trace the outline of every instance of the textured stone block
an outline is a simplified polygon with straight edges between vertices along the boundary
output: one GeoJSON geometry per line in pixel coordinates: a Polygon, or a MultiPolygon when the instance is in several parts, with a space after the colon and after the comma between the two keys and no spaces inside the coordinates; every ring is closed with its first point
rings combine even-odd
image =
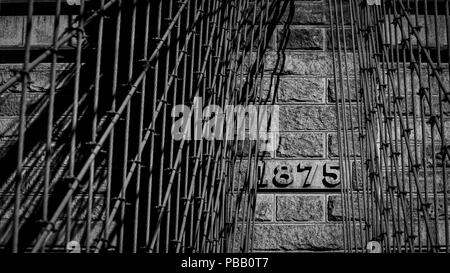
{"type": "Polygon", "coordinates": [[[15,137],[17,136],[17,132],[16,131],[18,123],[18,119],[17,117],[13,118],[12,117],[10,118],[0,118],[0,138],[4,138],[7,137],[7,138],[11,137],[15,137]]]}
{"type": "Polygon", "coordinates": [[[276,202],[277,210],[276,217],[277,221],[290,221],[294,222],[317,221],[324,221],[324,196],[310,195],[284,195],[282,196],[277,196],[276,202]]]}
{"type": "Polygon", "coordinates": [[[11,46],[22,46],[24,37],[24,16],[0,16],[0,47],[11,46]]]}
{"type": "Polygon", "coordinates": [[[270,194],[259,194],[258,193],[256,202],[255,219],[256,221],[261,222],[273,221],[275,208],[274,207],[274,195],[270,194]]]}
{"type": "MultiPolygon", "coordinates": [[[[48,89],[50,85],[50,73],[51,67],[49,63],[44,63],[35,67],[31,73],[30,71],[30,79],[29,92],[40,92],[44,91],[48,89]]],[[[7,82],[10,78],[14,76],[16,72],[22,69],[22,64],[0,64],[0,84],[7,82]]],[[[59,63],[56,65],[57,77],[61,77],[62,74],[67,72],[69,68],[69,64],[65,63],[59,63]]],[[[21,92],[22,88],[19,80],[12,86],[7,91],[14,92],[21,92]]],[[[61,88],[61,83],[57,84],[57,88],[61,88]]]]}
{"type": "Polygon", "coordinates": [[[292,2],[286,2],[286,8],[279,22],[280,24],[301,25],[326,25],[328,22],[327,17],[328,10],[327,6],[323,3],[316,3],[296,2],[290,1],[292,2]]]}
{"type": "Polygon", "coordinates": [[[320,133],[280,133],[279,143],[276,155],[278,157],[324,157],[324,134],[320,133]]]}
{"type": "Polygon", "coordinates": [[[283,29],[278,32],[278,48],[289,49],[324,49],[324,35],[322,29],[307,29],[303,28],[301,29],[295,28],[291,28],[287,30],[283,29]]]}
{"type": "Polygon", "coordinates": [[[324,102],[325,84],[325,78],[308,78],[284,77],[271,79],[267,78],[263,80],[263,101],[273,101],[281,103],[289,103],[312,102],[324,102]]]}
{"type": "Polygon", "coordinates": [[[332,36],[331,30],[327,30],[326,33],[326,44],[327,49],[331,50],[333,48],[333,44],[335,49],[337,49],[341,48],[342,52],[344,52],[344,47],[348,50],[352,50],[353,49],[353,45],[357,46],[357,35],[356,31],[352,32],[351,28],[347,29],[345,29],[344,32],[340,29],[338,34],[335,30],[332,36]],[[337,41],[339,35],[340,41],[340,45],[337,41]]]}
{"type": "MultiPolygon", "coordinates": [[[[345,93],[344,94],[345,100],[346,102],[351,101],[355,101],[357,100],[356,93],[356,85],[358,85],[359,87],[359,82],[355,85],[355,78],[351,77],[353,78],[349,78],[348,84],[345,77],[344,81],[342,85],[341,85],[339,80],[336,82],[338,83],[337,96],[339,98],[339,102],[341,102],[341,92],[345,93]]],[[[333,79],[328,79],[327,93],[328,97],[328,102],[333,103],[337,102],[336,101],[336,95],[335,80],[333,79]]],[[[360,100],[361,102],[361,97],[360,100]]]]}
{"type": "MultiPolygon", "coordinates": [[[[9,116],[20,115],[21,101],[21,95],[14,93],[7,93],[0,95],[0,116],[9,116]]],[[[44,94],[42,93],[32,93],[27,95],[27,113],[30,113],[32,110],[34,105],[39,102],[39,100],[43,98],[44,94]]]]}
{"type": "Polygon", "coordinates": [[[336,130],[337,127],[336,122],[335,106],[313,106],[309,105],[307,106],[280,106],[280,131],[291,130],[336,130]]]}
{"type": "MultiPolygon", "coordinates": [[[[31,45],[48,45],[52,44],[53,39],[54,25],[54,16],[33,16],[33,29],[31,35],[31,45]]],[[[58,37],[68,25],[68,16],[60,16],[60,23],[58,33],[58,37]]]]}
{"type": "MultiPolygon", "coordinates": [[[[345,154],[358,157],[361,155],[360,149],[359,134],[356,130],[355,132],[352,139],[352,134],[347,134],[348,144],[349,153],[348,154],[345,150],[345,154]],[[355,147],[355,151],[353,150],[353,146],[355,147]]],[[[329,133],[328,136],[327,146],[328,150],[328,157],[333,158],[338,157],[339,155],[339,144],[338,140],[337,133],[329,133]]],[[[344,138],[344,136],[341,132],[341,138],[344,138]]]]}
{"type": "MultiPolygon", "coordinates": [[[[275,207],[274,194],[265,194],[261,193],[257,195],[256,202],[254,218],[255,222],[272,222],[274,219],[275,207]]],[[[249,198],[248,194],[242,194],[240,198],[240,203],[239,207],[234,206],[236,210],[239,209],[237,217],[237,221],[242,221],[243,217],[244,209],[248,207],[249,198]]],[[[233,203],[237,205],[238,195],[233,197],[233,203]]]]}
{"type": "MultiPolygon", "coordinates": [[[[342,201],[341,195],[329,195],[327,203],[327,221],[342,221],[344,214],[344,207],[342,201]]],[[[349,214],[347,217],[351,220],[357,220],[364,219],[364,205],[362,196],[361,192],[358,196],[355,192],[353,195],[353,201],[352,203],[349,195],[347,201],[347,210],[349,214]],[[359,198],[359,203],[357,202],[359,198]]]]}
{"type": "MultiPolygon", "coordinates": [[[[333,21],[337,20],[334,18],[337,18],[338,23],[341,24],[343,20],[344,24],[344,25],[348,25],[350,28],[350,25],[352,17],[350,10],[349,1],[347,0],[343,0],[337,4],[339,5],[337,10],[334,9],[334,3],[332,6],[332,10],[331,10],[333,18],[333,21]],[[341,10],[340,6],[341,7],[343,8],[341,10]]],[[[325,1],[326,8],[326,12],[325,17],[326,15],[326,21],[329,22],[330,20],[330,15],[328,9],[328,1],[325,1]]]]}
{"type": "MultiPolygon", "coordinates": [[[[247,157],[249,154],[250,149],[253,149],[253,146],[256,146],[256,140],[251,140],[248,139],[244,140],[238,140],[237,147],[237,156],[247,157]]],[[[264,157],[272,157],[274,152],[265,150],[264,142],[260,139],[258,152],[259,156],[264,157]]]]}
{"type": "MultiPolygon", "coordinates": [[[[275,70],[281,73],[297,75],[319,76],[334,75],[333,66],[333,58],[331,53],[327,52],[297,52],[293,51],[291,52],[287,52],[281,56],[275,53],[267,54],[266,57],[266,69],[270,71],[275,70]]],[[[352,59],[350,53],[347,56],[347,69],[349,74],[351,75],[355,73],[352,59]]],[[[344,62],[340,62],[345,72],[346,67],[344,62]]],[[[336,64],[338,63],[336,56],[336,64]]]]}
{"type": "Polygon", "coordinates": [[[270,251],[283,250],[287,251],[304,250],[316,251],[331,250],[339,250],[343,248],[342,229],[341,225],[291,225],[257,224],[254,228],[254,250],[259,251],[270,251]]]}

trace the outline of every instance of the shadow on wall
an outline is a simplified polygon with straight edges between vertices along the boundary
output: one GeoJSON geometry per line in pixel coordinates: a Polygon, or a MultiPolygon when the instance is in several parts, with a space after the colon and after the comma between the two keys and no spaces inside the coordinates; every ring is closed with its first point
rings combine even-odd
{"type": "MultiPolygon", "coordinates": [[[[85,30],[88,38],[84,40],[82,62],[80,93],[77,106],[79,116],[75,142],[71,144],[72,130],[73,96],[76,72],[74,51],[67,56],[67,63],[58,75],[51,146],[50,191],[48,212],[54,212],[75,178],[69,176],[68,169],[71,148],[77,150],[76,169],[80,168],[92,150],[94,143],[91,142],[92,129],[94,77],[96,69],[96,50],[97,32],[91,23],[91,27],[85,30]]],[[[27,107],[27,125],[24,158],[23,181],[20,224],[21,238],[19,248],[26,249],[39,234],[41,229],[46,223],[42,221],[43,209],[43,189],[45,181],[46,151],[46,142],[49,100],[48,85],[38,92],[38,99],[29,103],[27,107]]],[[[260,39],[260,33],[253,33],[259,42],[256,53],[261,61],[256,61],[249,67],[249,76],[242,86],[242,93],[238,100],[242,105],[247,100],[253,103],[270,105],[275,104],[280,77],[283,73],[286,43],[290,35],[290,24],[294,16],[294,0],[285,1],[277,0],[271,3],[271,16],[265,39],[260,39]],[[284,23],[275,47],[277,56],[274,68],[270,73],[268,92],[260,96],[255,91],[255,86],[260,83],[258,77],[264,74],[264,56],[271,48],[272,38],[280,21],[284,23]]],[[[8,137],[0,136],[3,141],[0,154],[0,245],[4,251],[10,252],[13,230],[18,141],[17,135],[8,137]]],[[[102,99],[95,115],[99,117],[99,132],[105,129],[112,117],[109,106],[113,100],[123,101],[128,80],[126,75],[128,50],[124,45],[125,51],[121,56],[119,79],[121,84],[116,98],[109,93],[112,88],[112,69],[103,69],[101,76],[102,99]]],[[[104,197],[108,158],[106,154],[101,152],[96,159],[94,175],[94,193],[104,197]]],[[[113,197],[121,188],[121,155],[124,145],[115,145],[115,161],[117,165],[113,166],[113,174],[114,182],[112,187],[113,197]]],[[[73,204],[74,209],[72,217],[78,224],[86,221],[87,198],[75,198],[73,204]]],[[[102,60],[102,67],[107,68],[113,67],[113,46],[105,47],[102,60]]],[[[104,44],[113,44],[115,35],[112,22],[105,22],[104,44]]],[[[105,202],[100,200],[93,205],[96,210],[93,220],[104,220],[105,202]]],[[[79,234],[79,240],[85,240],[85,227],[81,224],[73,226],[72,234],[79,234]]],[[[18,130],[18,118],[4,129],[4,132],[13,132],[18,130]]],[[[20,83],[0,96],[21,92],[20,83]]],[[[139,119],[136,112],[131,118],[131,127],[136,128],[139,119]]],[[[62,217],[55,228],[62,230],[67,217],[62,217]]],[[[56,236],[50,244],[65,245],[56,236]]],[[[245,43],[244,51],[253,51],[251,43],[245,43]]],[[[116,136],[116,143],[123,143],[123,136],[116,136]]],[[[119,123],[117,131],[122,131],[124,125],[119,123]]],[[[130,104],[138,106],[139,101],[135,100],[130,104]]],[[[125,25],[130,18],[123,16],[125,25]]],[[[82,187],[86,189],[87,181],[83,181],[82,187]]],[[[138,44],[144,37],[136,37],[138,44]]],[[[33,94],[35,90],[30,87],[29,94],[33,94]]],[[[124,40],[120,42],[127,46],[128,41],[124,40]]],[[[153,102],[149,98],[148,105],[153,102]]],[[[257,161],[261,160],[257,154],[257,161]]]]}

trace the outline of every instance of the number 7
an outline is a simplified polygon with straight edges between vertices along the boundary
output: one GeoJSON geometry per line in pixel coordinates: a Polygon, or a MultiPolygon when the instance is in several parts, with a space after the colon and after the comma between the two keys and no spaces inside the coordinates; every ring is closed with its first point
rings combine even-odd
{"type": "Polygon", "coordinates": [[[313,166],[307,165],[302,165],[302,163],[300,163],[297,168],[298,173],[299,172],[308,171],[303,187],[309,187],[312,183],[318,168],[318,164],[314,164],[313,166]]]}

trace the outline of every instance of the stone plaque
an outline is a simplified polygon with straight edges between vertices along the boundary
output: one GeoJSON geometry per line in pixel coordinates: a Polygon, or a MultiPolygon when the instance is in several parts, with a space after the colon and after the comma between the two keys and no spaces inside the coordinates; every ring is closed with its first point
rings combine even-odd
{"type": "Polygon", "coordinates": [[[340,179],[339,162],[335,160],[284,160],[282,161],[269,161],[264,163],[259,166],[259,174],[260,178],[259,185],[260,190],[336,190],[340,190],[340,179]]]}

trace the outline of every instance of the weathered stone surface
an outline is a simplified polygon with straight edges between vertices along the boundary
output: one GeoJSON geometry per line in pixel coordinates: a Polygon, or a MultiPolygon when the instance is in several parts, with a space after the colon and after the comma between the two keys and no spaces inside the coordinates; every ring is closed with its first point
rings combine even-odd
{"type": "MultiPolygon", "coordinates": [[[[345,102],[352,101],[357,101],[355,85],[355,81],[354,77],[350,78],[349,79],[348,85],[346,79],[344,79],[343,84],[343,89],[341,89],[341,86],[338,80],[338,92],[337,97],[339,98],[339,102],[341,102],[341,92],[344,92],[345,102]]],[[[333,79],[328,79],[328,85],[327,89],[328,97],[328,102],[333,103],[337,102],[336,101],[336,95],[335,80],[333,79]]]]}
{"type": "Polygon", "coordinates": [[[242,189],[242,184],[246,177],[248,173],[248,162],[245,158],[244,160],[238,160],[234,167],[234,190],[238,190],[239,189],[239,185],[242,189]]]}
{"type": "Polygon", "coordinates": [[[254,228],[254,251],[263,250],[267,251],[284,250],[290,251],[299,250],[321,251],[322,250],[339,250],[343,248],[342,229],[341,225],[291,225],[256,224],[254,228]]]}
{"type": "Polygon", "coordinates": [[[18,118],[0,118],[0,138],[6,138],[4,137],[10,138],[8,137],[13,137],[17,136],[16,127],[17,129],[18,122],[18,118]]]}
{"type": "MultiPolygon", "coordinates": [[[[20,115],[21,96],[20,94],[12,93],[7,93],[0,95],[0,116],[9,116],[20,115]]],[[[44,95],[43,93],[39,94],[40,93],[31,93],[33,94],[28,94],[27,99],[27,107],[28,111],[26,112],[30,113],[33,107],[44,95]]]]}
{"type": "Polygon", "coordinates": [[[352,37],[352,32],[351,28],[347,29],[345,29],[344,34],[340,29],[338,34],[335,30],[333,34],[334,36],[335,37],[330,36],[332,35],[331,30],[326,30],[326,41],[327,49],[332,49],[334,43],[334,48],[336,49],[341,48],[342,51],[345,48],[349,50],[352,50],[353,46],[353,44],[357,45],[357,34],[355,31],[353,34],[354,36],[352,37]],[[340,43],[340,47],[337,41],[338,35],[339,33],[340,43]],[[334,41],[333,43],[332,39],[333,37],[334,41]],[[352,38],[355,38],[354,42],[352,38]]]}
{"type": "MultiPolygon", "coordinates": [[[[276,70],[282,73],[289,74],[315,76],[320,76],[333,75],[333,58],[330,52],[297,52],[293,51],[291,52],[287,52],[281,56],[277,55],[276,53],[266,54],[266,70],[276,70]]],[[[350,54],[347,55],[348,72],[350,75],[354,73],[353,63],[350,54]]],[[[341,62],[343,69],[345,69],[345,63],[341,62]]]]}
{"type": "MultiPolygon", "coordinates": [[[[342,200],[340,195],[329,195],[327,203],[327,221],[342,221],[344,214],[342,200]]],[[[347,202],[348,202],[347,207],[349,215],[347,217],[351,220],[355,220],[364,219],[364,204],[362,199],[361,194],[357,195],[354,192],[353,199],[353,204],[348,196],[347,202]],[[359,205],[358,202],[358,196],[359,198],[359,205]]]]}
{"type": "Polygon", "coordinates": [[[304,75],[319,75],[321,76],[332,73],[332,56],[328,53],[316,52],[312,53],[298,52],[286,52],[283,56],[279,56],[275,54],[267,54],[266,59],[266,69],[271,70],[276,69],[283,73],[289,74],[304,75]]]}
{"type": "Polygon", "coordinates": [[[24,16],[0,16],[0,47],[9,46],[21,46],[23,43],[24,20],[24,16]]]}
{"type": "MultiPolygon", "coordinates": [[[[254,217],[255,222],[271,222],[274,220],[275,206],[275,199],[273,194],[261,193],[257,195],[254,217]]],[[[240,197],[239,214],[238,212],[237,219],[239,221],[243,221],[244,209],[248,208],[248,204],[249,198],[248,194],[241,194],[240,197]]],[[[233,203],[236,204],[239,197],[237,195],[233,197],[233,203]]],[[[239,208],[235,207],[236,211],[239,208]]]]}
{"type": "Polygon", "coordinates": [[[332,106],[280,106],[280,131],[293,130],[336,130],[337,127],[336,122],[335,108],[332,106]]]}
{"type": "Polygon", "coordinates": [[[277,157],[324,157],[324,134],[320,133],[281,133],[280,135],[278,148],[276,153],[277,157]]]}
{"type": "MultiPolygon", "coordinates": [[[[245,140],[238,140],[237,147],[237,156],[247,157],[249,154],[250,149],[253,149],[253,146],[256,145],[257,141],[255,140],[251,140],[247,139],[245,140]]],[[[266,157],[272,157],[273,155],[273,151],[270,151],[266,149],[265,148],[264,142],[260,139],[258,151],[259,156],[266,157]]]]}
{"type": "Polygon", "coordinates": [[[287,3],[286,9],[283,14],[279,22],[280,24],[303,25],[324,25],[328,23],[327,16],[328,9],[326,5],[322,3],[306,3],[298,2],[294,4],[294,2],[287,3]]]}
{"type": "MultiPolygon", "coordinates": [[[[33,29],[31,35],[31,45],[47,45],[51,44],[53,39],[54,25],[54,16],[33,16],[33,29]]],[[[68,25],[68,16],[60,16],[60,23],[58,33],[58,37],[68,25]]]]}
{"type": "Polygon", "coordinates": [[[267,78],[263,80],[263,101],[273,101],[283,103],[315,102],[324,102],[325,82],[325,78],[308,78],[284,77],[271,79],[267,78]]]}
{"type": "Polygon", "coordinates": [[[283,29],[278,32],[278,48],[291,49],[324,49],[324,35],[322,29],[312,29],[304,28],[300,29],[296,28],[291,28],[287,30],[283,29]]]}
{"type": "Polygon", "coordinates": [[[258,194],[256,202],[255,217],[255,221],[262,222],[273,221],[274,216],[274,195],[272,194],[258,194]]]}
{"type": "MultiPolygon", "coordinates": [[[[353,140],[352,138],[352,134],[347,134],[349,152],[348,154],[346,150],[345,153],[351,156],[356,155],[354,156],[359,157],[361,155],[360,148],[359,135],[358,131],[353,134],[353,140]],[[355,147],[355,151],[353,150],[353,146],[355,147]],[[354,145],[352,144],[353,142],[354,140],[354,145]]],[[[327,149],[328,147],[328,157],[333,158],[338,157],[339,155],[339,144],[337,136],[337,133],[329,133],[328,136],[327,149]]],[[[341,137],[344,138],[344,136],[341,132],[341,137]]]]}
{"type": "MultiPolygon", "coordinates": [[[[50,84],[50,64],[44,63],[35,67],[31,73],[30,71],[30,79],[29,92],[40,92],[44,91],[49,88],[50,84]]],[[[20,71],[22,68],[22,64],[0,64],[0,84],[6,83],[9,79],[15,75],[16,71],[20,71]]],[[[63,73],[67,71],[70,65],[66,63],[58,63],[56,67],[57,74],[58,78],[63,73]]],[[[21,92],[22,86],[21,88],[20,80],[12,86],[7,91],[14,92],[21,92]]],[[[57,89],[61,87],[61,83],[57,85],[57,89]]]]}
{"type": "Polygon", "coordinates": [[[341,200],[341,196],[337,195],[330,195],[332,196],[328,196],[327,207],[327,220],[330,221],[342,221],[343,217],[343,209],[341,200]]]}
{"type": "Polygon", "coordinates": [[[277,208],[276,217],[277,221],[293,221],[297,222],[312,221],[324,221],[324,195],[283,195],[281,196],[277,196],[276,200],[277,208]]]}

